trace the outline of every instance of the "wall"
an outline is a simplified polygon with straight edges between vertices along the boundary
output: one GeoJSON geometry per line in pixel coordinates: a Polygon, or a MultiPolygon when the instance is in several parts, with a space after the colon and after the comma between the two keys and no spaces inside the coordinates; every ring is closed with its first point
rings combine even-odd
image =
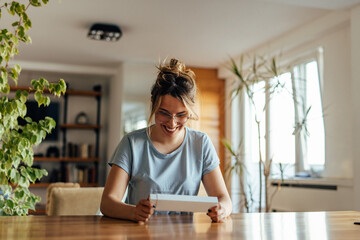
{"type": "Polygon", "coordinates": [[[145,103],[149,105],[151,88],[156,78],[157,72],[156,63],[123,62],[123,76],[124,82],[123,84],[124,94],[123,98],[125,102],[130,102],[132,101],[145,103]]]}
{"type": "MultiPolygon", "coordinates": [[[[359,89],[358,79],[355,80],[355,76],[359,76],[359,72],[353,72],[351,66],[355,62],[360,63],[358,55],[352,56],[354,46],[359,42],[359,10],[353,11],[351,18],[350,11],[335,11],[323,17],[303,26],[247,52],[249,54],[271,55],[282,52],[282,59],[288,59],[295,60],[300,56],[315,50],[319,47],[323,47],[324,51],[324,72],[322,85],[323,93],[322,98],[324,109],[325,118],[326,150],[326,166],[322,176],[326,178],[345,179],[359,179],[355,173],[359,171],[354,153],[358,147],[353,145],[354,139],[359,143],[359,131],[354,131],[354,111],[359,121],[359,107],[354,108],[354,102],[358,103],[360,100],[355,95],[355,89],[359,89]],[[355,31],[353,26],[357,26],[355,31]],[[357,170],[353,171],[355,166],[357,170]]],[[[337,197],[328,199],[325,194],[321,198],[333,202],[332,209],[334,209],[339,199],[343,198],[347,199],[347,204],[353,208],[355,203],[353,195],[354,191],[352,182],[345,192],[337,192],[339,197],[341,193],[341,198],[337,197]]],[[[229,83],[233,80],[225,65],[230,63],[226,63],[219,68],[220,77],[226,78],[229,83]]],[[[308,195],[304,194],[304,199],[308,198],[308,195]]],[[[298,202],[302,201],[298,197],[298,202]]],[[[339,204],[339,208],[343,209],[339,204]]],[[[291,202],[292,200],[286,199],[291,202]]]]}
{"type": "Polygon", "coordinates": [[[136,116],[142,116],[147,120],[149,116],[150,112],[150,106],[151,88],[156,78],[157,73],[157,69],[155,63],[147,63],[125,62],[123,65],[123,77],[124,81],[123,88],[123,93],[124,93],[122,105],[122,116],[123,114],[122,122],[132,119],[136,116]]]}
{"type": "Polygon", "coordinates": [[[121,138],[122,128],[121,119],[122,121],[122,113],[123,91],[123,66],[124,65],[120,64],[117,69],[114,75],[111,77],[109,91],[109,106],[108,125],[109,123],[108,132],[107,159],[105,159],[105,168],[104,179],[106,179],[107,173],[109,171],[109,167],[107,163],[108,162],[121,138]]]}
{"type": "Polygon", "coordinates": [[[360,209],[360,150],[360,124],[359,126],[360,118],[360,95],[358,91],[360,90],[360,83],[359,79],[360,73],[360,44],[360,5],[359,5],[351,10],[351,53],[351,79],[352,77],[351,85],[352,107],[353,111],[352,118],[352,125],[353,137],[352,146],[354,150],[354,165],[353,169],[354,175],[354,201],[355,205],[354,208],[359,211],[360,209]]]}

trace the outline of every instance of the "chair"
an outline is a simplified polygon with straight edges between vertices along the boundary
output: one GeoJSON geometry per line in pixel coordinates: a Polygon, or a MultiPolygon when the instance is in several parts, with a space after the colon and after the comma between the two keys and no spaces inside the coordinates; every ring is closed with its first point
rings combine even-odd
{"type": "Polygon", "coordinates": [[[99,209],[102,195],[104,187],[59,187],[52,187],[51,191],[49,191],[49,199],[47,209],[47,215],[51,216],[82,215],[96,215],[99,209]]]}
{"type": "Polygon", "coordinates": [[[51,198],[52,190],[55,188],[61,187],[64,188],[80,188],[80,184],[78,183],[71,183],[59,182],[55,182],[57,183],[52,183],[47,187],[46,194],[46,214],[49,215],[50,209],[51,207],[52,209],[51,203],[52,205],[51,198]]]}

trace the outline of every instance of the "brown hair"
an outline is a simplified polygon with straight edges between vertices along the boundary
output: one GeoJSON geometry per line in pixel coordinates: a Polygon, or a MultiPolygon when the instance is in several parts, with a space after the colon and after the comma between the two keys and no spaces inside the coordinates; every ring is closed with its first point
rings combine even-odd
{"type": "Polygon", "coordinates": [[[196,94],[197,87],[195,81],[195,75],[193,71],[189,69],[187,69],[183,63],[176,59],[171,59],[169,64],[161,64],[157,67],[159,70],[156,80],[152,87],[151,92],[151,112],[147,123],[151,124],[150,123],[155,113],[159,109],[161,102],[162,96],[169,95],[176,98],[182,102],[190,113],[191,119],[196,120],[198,119],[198,115],[196,114],[194,110],[196,94]]]}

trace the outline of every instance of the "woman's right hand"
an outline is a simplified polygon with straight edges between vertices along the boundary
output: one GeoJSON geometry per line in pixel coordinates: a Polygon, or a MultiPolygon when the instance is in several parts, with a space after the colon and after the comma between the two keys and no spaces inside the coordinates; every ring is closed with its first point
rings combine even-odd
{"type": "Polygon", "coordinates": [[[154,205],[147,199],[143,199],[138,202],[133,211],[133,215],[132,219],[135,221],[140,222],[147,222],[151,216],[154,212],[154,205]]]}

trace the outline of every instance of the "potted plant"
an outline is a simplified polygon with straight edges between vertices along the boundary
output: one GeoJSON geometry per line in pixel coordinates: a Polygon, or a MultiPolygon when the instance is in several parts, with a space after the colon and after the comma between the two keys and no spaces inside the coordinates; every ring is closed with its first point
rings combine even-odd
{"type": "MultiPolygon", "coordinates": [[[[237,79],[236,84],[231,93],[232,99],[242,94],[246,94],[247,97],[254,110],[254,118],[257,128],[258,160],[259,158],[258,166],[259,184],[258,188],[259,194],[259,211],[262,211],[262,206],[263,192],[265,195],[265,210],[266,212],[270,211],[271,201],[277,191],[277,190],[271,194],[269,191],[270,187],[269,178],[271,173],[272,159],[265,158],[261,150],[262,139],[264,135],[260,126],[262,121],[259,114],[263,114],[269,105],[269,101],[259,105],[255,100],[257,94],[261,92],[269,95],[269,99],[278,92],[283,90],[284,86],[279,79],[280,75],[288,68],[280,68],[277,63],[277,57],[267,58],[255,55],[252,59],[246,62],[252,62],[245,67],[244,66],[244,56],[241,56],[239,65],[234,59],[231,59],[231,70],[237,79]],[[261,82],[264,82],[262,89],[254,89],[254,85],[261,82]]],[[[248,173],[246,167],[242,145],[242,143],[236,151],[232,146],[230,142],[223,140],[223,144],[233,157],[232,163],[228,169],[228,174],[237,173],[240,179],[240,206],[249,212],[254,201],[253,196],[253,187],[249,184],[245,184],[244,179],[244,175],[248,173]]],[[[283,178],[283,172],[284,166],[279,164],[281,178],[283,178]]],[[[294,100],[296,99],[292,96],[294,100]]]]}
{"type": "Polygon", "coordinates": [[[17,19],[12,24],[13,29],[7,28],[0,29],[0,60],[1,64],[0,73],[0,180],[0,215],[26,215],[29,209],[35,210],[35,204],[40,201],[40,197],[36,196],[29,191],[29,185],[48,173],[43,169],[33,168],[33,146],[38,145],[55,126],[55,121],[48,117],[38,122],[33,122],[30,118],[26,116],[27,109],[25,104],[30,94],[34,94],[34,97],[40,107],[42,105],[48,106],[50,103],[50,98],[42,95],[45,91],[58,96],[65,93],[66,87],[64,80],[60,79],[58,83],[50,83],[45,79],[32,80],[28,91],[16,91],[14,98],[9,96],[10,89],[9,80],[17,85],[21,70],[20,66],[16,64],[12,67],[9,66],[9,60],[19,53],[18,47],[20,43],[31,43],[31,39],[26,33],[32,26],[31,20],[26,12],[30,7],[39,7],[48,3],[48,0],[29,0],[25,5],[17,1],[6,2],[0,6],[0,18],[3,13],[7,13],[17,19]],[[19,118],[25,119],[26,124],[22,126],[17,123],[19,118]]]}

